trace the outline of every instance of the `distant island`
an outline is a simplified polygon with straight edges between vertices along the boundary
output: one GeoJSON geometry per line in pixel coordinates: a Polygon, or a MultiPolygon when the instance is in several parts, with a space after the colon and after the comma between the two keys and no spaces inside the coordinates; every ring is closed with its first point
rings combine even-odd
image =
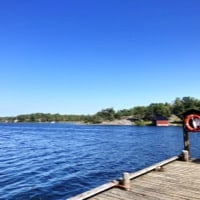
{"type": "Polygon", "coordinates": [[[112,108],[103,109],[95,114],[91,115],[73,115],[69,114],[63,115],[56,113],[57,114],[46,113],[42,113],[22,114],[17,116],[7,117],[0,117],[0,122],[5,122],[3,123],[10,122],[14,123],[21,122],[48,122],[52,123],[59,122],[73,122],[85,124],[98,124],[121,125],[149,125],[152,123],[152,119],[156,116],[163,116],[169,119],[170,125],[176,125],[181,123],[182,119],[182,113],[190,109],[200,110],[200,100],[193,97],[188,97],[178,98],[178,97],[171,103],[152,103],[147,106],[138,106],[128,109],[124,109],[116,111],[112,108]]]}

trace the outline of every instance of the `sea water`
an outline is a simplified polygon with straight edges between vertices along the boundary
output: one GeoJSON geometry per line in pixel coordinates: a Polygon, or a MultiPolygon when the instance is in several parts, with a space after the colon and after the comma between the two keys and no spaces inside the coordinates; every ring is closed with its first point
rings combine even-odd
{"type": "MultiPolygon", "coordinates": [[[[180,154],[183,148],[183,134],[182,127],[163,127],[145,126],[141,127],[135,126],[113,126],[91,125],[79,125],[63,123],[57,123],[53,124],[47,123],[2,123],[0,126],[0,200],[56,200],[58,199],[63,200],[113,180],[119,178],[124,171],[133,172],[176,155],[180,154]]],[[[200,134],[190,134],[191,151],[192,157],[200,157],[200,153],[199,149],[200,143],[200,134]]]]}

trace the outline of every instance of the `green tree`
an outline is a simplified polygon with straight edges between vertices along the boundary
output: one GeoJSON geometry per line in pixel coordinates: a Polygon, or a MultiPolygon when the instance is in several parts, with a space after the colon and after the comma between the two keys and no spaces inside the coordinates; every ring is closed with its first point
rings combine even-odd
{"type": "Polygon", "coordinates": [[[181,118],[182,118],[183,113],[191,109],[194,109],[199,110],[200,108],[200,100],[197,99],[192,97],[184,97],[181,99],[177,97],[174,102],[172,106],[172,113],[181,118]]]}
{"type": "Polygon", "coordinates": [[[115,110],[112,108],[106,108],[108,109],[104,109],[97,113],[96,116],[97,116],[101,119],[103,120],[107,120],[111,121],[115,119],[115,110]]]}
{"type": "Polygon", "coordinates": [[[131,113],[134,119],[141,120],[143,120],[145,117],[147,111],[147,107],[143,106],[136,106],[138,107],[134,107],[131,111],[131,113]]]}
{"type": "Polygon", "coordinates": [[[150,104],[147,108],[145,119],[151,120],[154,116],[160,116],[158,115],[168,117],[171,115],[171,109],[169,104],[165,103],[166,104],[162,103],[154,103],[150,104]]]}
{"type": "Polygon", "coordinates": [[[117,113],[116,111],[116,115],[115,115],[117,119],[120,119],[127,116],[131,116],[131,110],[129,109],[121,109],[123,110],[119,110],[117,113]]]}
{"type": "Polygon", "coordinates": [[[181,99],[180,98],[176,98],[173,104],[172,105],[172,113],[181,118],[182,118],[182,115],[185,110],[184,105],[181,99]]]}

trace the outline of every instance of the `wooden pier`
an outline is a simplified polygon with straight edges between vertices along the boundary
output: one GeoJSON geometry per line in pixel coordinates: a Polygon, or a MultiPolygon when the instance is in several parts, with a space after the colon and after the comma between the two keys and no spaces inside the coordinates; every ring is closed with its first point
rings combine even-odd
{"type": "Polygon", "coordinates": [[[96,188],[71,198],[68,200],[82,200],[86,199],[91,200],[159,200],[178,200],[182,199],[186,200],[195,200],[200,199],[200,163],[198,160],[182,161],[179,160],[179,157],[176,156],[169,159],[134,173],[129,174],[125,172],[121,181],[115,181],[108,183],[96,188]]]}

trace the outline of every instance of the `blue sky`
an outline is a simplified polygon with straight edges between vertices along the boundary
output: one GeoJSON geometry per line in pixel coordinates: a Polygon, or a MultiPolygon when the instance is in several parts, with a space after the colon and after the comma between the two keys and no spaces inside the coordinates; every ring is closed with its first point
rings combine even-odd
{"type": "Polygon", "coordinates": [[[98,0],[5,0],[0,2],[0,90],[1,94],[0,103],[0,116],[14,116],[19,114],[39,112],[69,114],[94,114],[102,109],[112,107],[117,110],[135,107],[152,103],[165,102],[171,103],[177,97],[191,96],[200,99],[199,89],[200,63],[200,0],[194,0],[98,0]]]}

